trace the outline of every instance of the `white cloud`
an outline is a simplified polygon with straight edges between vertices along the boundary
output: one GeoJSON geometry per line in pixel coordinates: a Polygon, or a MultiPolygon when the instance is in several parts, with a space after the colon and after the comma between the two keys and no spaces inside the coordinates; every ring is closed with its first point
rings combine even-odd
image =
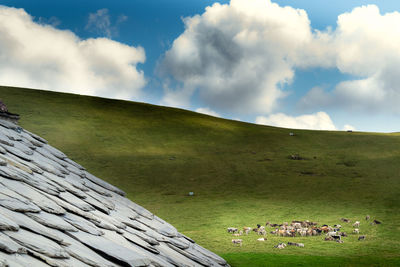
{"type": "Polygon", "coordinates": [[[124,22],[129,18],[127,16],[122,14],[118,16],[118,17],[115,22],[116,23],[112,23],[110,13],[109,15],[109,10],[105,8],[97,10],[95,13],[90,13],[88,19],[87,25],[86,25],[85,29],[96,33],[104,36],[108,38],[110,38],[113,36],[118,35],[118,25],[124,22]]]}
{"type": "Polygon", "coordinates": [[[329,44],[336,52],[336,66],[342,73],[354,75],[357,79],[340,82],[331,93],[320,90],[312,90],[301,100],[302,104],[309,107],[322,106],[342,106],[346,108],[370,112],[385,111],[400,113],[400,64],[400,33],[399,29],[400,21],[400,12],[381,14],[377,6],[373,5],[354,8],[351,12],[342,14],[338,17],[337,28],[332,34],[329,44]]]}
{"type": "Polygon", "coordinates": [[[137,64],[145,62],[145,52],[143,48],[130,46],[104,38],[82,40],[70,31],[56,29],[49,25],[38,24],[33,21],[31,16],[22,9],[18,9],[0,6],[0,84],[4,85],[25,87],[90,95],[94,95],[113,98],[128,99],[138,98],[146,82],[143,72],[137,69],[137,64]]]}
{"type": "Polygon", "coordinates": [[[345,126],[344,124],[343,130],[346,131],[355,131],[356,129],[354,126],[347,124],[345,126]]]}
{"type": "Polygon", "coordinates": [[[204,107],[206,108],[202,107],[204,108],[197,108],[195,111],[199,113],[201,113],[212,116],[216,117],[220,117],[220,115],[216,112],[210,109],[211,108],[204,107]]]}
{"type": "Polygon", "coordinates": [[[331,42],[331,37],[328,32],[324,33],[311,31],[309,19],[305,11],[288,7],[282,7],[267,0],[233,0],[228,4],[223,5],[216,3],[206,9],[203,14],[184,19],[185,30],[173,43],[171,49],[166,52],[159,69],[162,74],[172,77],[181,84],[177,90],[167,90],[163,102],[167,103],[171,101],[171,96],[177,97],[181,95],[181,99],[185,104],[190,103],[191,96],[198,90],[198,96],[204,104],[219,111],[225,110],[242,113],[255,113],[264,114],[273,111],[279,99],[283,98],[287,94],[280,88],[293,80],[295,67],[332,66],[334,62],[333,51],[326,43],[331,42]]]}
{"type": "Polygon", "coordinates": [[[257,117],[255,123],[260,124],[273,126],[287,128],[301,129],[320,130],[335,130],[337,129],[333,123],[330,117],[327,113],[323,112],[318,112],[314,114],[302,115],[295,117],[287,115],[282,113],[272,114],[266,117],[262,116],[257,117]]]}
{"type": "Polygon", "coordinates": [[[86,30],[90,30],[95,31],[98,33],[103,34],[109,38],[111,38],[112,33],[111,26],[110,16],[108,11],[109,10],[105,8],[97,10],[95,13],[90,13],[89,15],[88,22],[85,28],[86,30]]]}

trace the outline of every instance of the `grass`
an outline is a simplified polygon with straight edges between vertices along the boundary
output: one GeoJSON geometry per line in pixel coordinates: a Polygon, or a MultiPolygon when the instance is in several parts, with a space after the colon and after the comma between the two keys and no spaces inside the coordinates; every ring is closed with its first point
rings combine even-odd
{"type": "MultiPolygon", "coordinates": [[[[216,118],[183,110],[138,103],[27,89],[0,87],[0,97],[8,106],[11,111],[21,114],[21,126],[45,138],[53,145],[87,168],[90,172],[123,189],[128,197],[177,227],[179,231],[189,236],[201,245],[221,255],[233,266],[319,266],[358,266],[363,265],[400,266],[400,133],[382,134],[376,133],[293,130],[263,126],[216,118]],[[233,237],[225,232],[227,227],[254,226],[268,221],[279,223],[296,219],[316,221],[322,224],[337,224],[342,216],[361,221],[360,231],[367,236],[366,241],[358,241],[356,235],[350,235],[343,244],[323,241],[323,237],[295,238],[296,242],[304,242],[305,248],[287,248],[279,251],[272,247],[279,242],[287,242],[293,239],[269,235],[265,243],[257,242],[255,234],[243,237],[243,247],[234,247],[229,240],[233,237]],[[367,214],[382,221],[382,225],[370,225],[363,220],[367,214]],[[297,154],[304,160],[290,160],[292,154],[297,154]],[[195,192],[193,198],[186,195],[191,191],[195,192]],[[296,136],[289,136],[289,132],[295,132],[296,136]]],[[[342,223],[346,232],[351,232],[353,227],[342,223]]]]}

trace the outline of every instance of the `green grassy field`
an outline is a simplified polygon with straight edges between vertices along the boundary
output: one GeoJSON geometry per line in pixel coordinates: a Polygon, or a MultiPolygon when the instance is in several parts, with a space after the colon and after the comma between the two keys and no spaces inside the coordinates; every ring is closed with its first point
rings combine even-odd
{"type": "Polygon", "coordinates": [[[45,138],[53,145],[87,168],[88,171],[123,189],[131,199],[172,224],[181,232],[191,237],[198,243],[224,257],[233,266],[400,266],[400,133],[382,134],[375,133],[293,130],[262,126],[211,117],[183,110],[145,104],[34,90],[0,87],[0,97],[8,106],[10,111],[21,114],[21,126],[45,138]],[[267,234],[267,242],[258,242],[255,233],[243,237],[243,247],[236,247],[231,244],[232,236],[226,233],[226,227],[254,226],[269,221],[275,223],[294,220],[309,220],[333,225],[340,222],[347,233],[352,231],[351,225],[339,221],[343,217],[361,221],[360,232],[366,236],[366,241],[357,241],[357,235],[349,235],[342,244],[323,241],[323,236],[299,238],[278,237],[267,234]],[[305,248],[290,247],[280,250],[272,248],[277,242],[304,242],[305,248]],[[363,218],[368,214],[382,221],[383,225],[369,225],[363,218]],[[299,154],[304,160],[289,160],[290,154],[299,154]],[[195,192],[193,198],[186,195],[191,191],[195,192]],[[289,132],[294,132],[296,136],[289,136],[289,132]]]}

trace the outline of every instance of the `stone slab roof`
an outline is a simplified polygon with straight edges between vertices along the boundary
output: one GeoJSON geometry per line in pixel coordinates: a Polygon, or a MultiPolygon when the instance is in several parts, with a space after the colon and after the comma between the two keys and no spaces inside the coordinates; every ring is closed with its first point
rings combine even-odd
{"type": "Polygon", "coordinates": [[[49,145],[46,140],[0,117],[0,266],[152,266],[229,266],[224,259],[198,245],[191,239],[178,232],[174,227],[142,207],[127,199],[123,191],[89,173],[80,165],[67,157],[64,153],[49,145]]]}

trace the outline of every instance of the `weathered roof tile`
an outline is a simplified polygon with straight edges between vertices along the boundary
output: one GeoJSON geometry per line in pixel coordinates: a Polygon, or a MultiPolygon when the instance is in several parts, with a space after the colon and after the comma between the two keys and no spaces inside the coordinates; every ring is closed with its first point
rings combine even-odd
{"type": "Polygon", "coordinates": [[[57,243],[41,235],[36,234],[26,230],[21,229],[16,232],[7,231],[3,232],[10,237],[14,241],[22,246],[26,248],[37,252],[44,255],[54,258],[69,258],[69,254],[57,243]]]}
{"type": "Polygon", "coordinates": [[[195,244],[193,240],[179,233],[173,226],[156,216],[146,209],[126,198],[123,191],[86,171],[82,166],[68,158],[65,154],[47,144],[46,140],[21,128],[11,122],[3,122],[0,118],[0,264],[14,266],[122,266],[230,266],[217,255],[195,244]]]}

